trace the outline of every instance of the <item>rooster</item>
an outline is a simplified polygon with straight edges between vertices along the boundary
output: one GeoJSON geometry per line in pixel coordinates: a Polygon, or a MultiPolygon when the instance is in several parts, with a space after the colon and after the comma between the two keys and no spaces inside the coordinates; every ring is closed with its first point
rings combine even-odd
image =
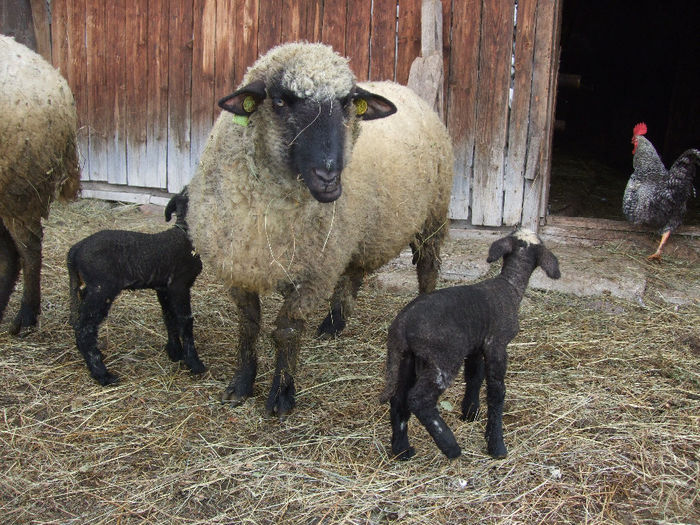
{"type": "Polygon", "coordinates": [[[623,200],[623,212],[629,222],[658,227],[661,238],[657,251],[647,258],[651,260],[660,260],[662,249],[672,232],[679,227],[686,210],[688,198],[694,193],[693,182],[697,165],[700,165],[700,149],[687,149],[672,165],[668,171],[651,142],[643,136],[647,131],[646,124],[640,123],[633,127],[633,171],[625,190],[623,200]]]}

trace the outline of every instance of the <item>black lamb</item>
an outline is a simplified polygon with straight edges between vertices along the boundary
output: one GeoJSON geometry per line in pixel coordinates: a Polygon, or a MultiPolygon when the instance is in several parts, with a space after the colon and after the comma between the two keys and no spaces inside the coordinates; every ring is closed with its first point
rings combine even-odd
{"type": "Polygon", "coordinates": [[[398,459],[410,459],[416,452],[408,443],[407,423],[411,413],[415,414],[447,458],[456,458],[462,452],[453,434],[439,414],[436,406],[438,398],[450,385],[464,363],[466,388],[462,404],[462,418],[473,422],[478,412],[480,387],[486,376],[487,388],[488,418],[486,428],[487,450],[493,458],[504,458],[507,454],[502,433],[502,415],[505,392],[504,380],[507,361],[507,346],[519,331],[518,310],[531,274],[540,265],[550,278],[557,279],[560,275],[557,258],[547,249],[537,235],[527,230],[518,230],[494,242],[490,247],[487,262],[493,262],[503,257],[502,271],[497,277],[471,285],[450,287],[417,297],[399,313],[389,328],[385,387],[381,402],[391,401],[390,415],[392,430],[392,452],[398,459]]]}
{"type": "Polygon", "coordinates": [[[190,290],[202,268],[200,257],[195,253],[187,231],[186,218],[188,199],[186,189],[171,199],[165,209],[165,219],[169,222],[174,212],[177,216],[175,226],[165,231],[153,234],[119,230],[104,230],[91,235],[72,246],[67,254],[67,264],[70,281],[70,295],[71,323],[74,328],[77,346],[84,358],[92,376],[102,385],[114,383],[119,378],[107,370],[97,345],[98,327],[106,317],[115,298],[123,289],[155,289],[169,337],[165,349],[172,362],[181,360],[196,374],[204,372],[205,368],[199,358],[194,345],[190,290]]]}

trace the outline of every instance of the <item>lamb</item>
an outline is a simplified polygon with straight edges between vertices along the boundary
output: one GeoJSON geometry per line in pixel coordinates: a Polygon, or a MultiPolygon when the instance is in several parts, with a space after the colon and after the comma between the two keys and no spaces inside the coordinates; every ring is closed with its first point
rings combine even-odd
{"type": "Polygon", "coordinates": [[[411,89],[387,81],[357,84],[346,60],[324,44],[294,43],[274,47],[248,70],[239,89],[218,103],[235,117],[223,112],[216,121],[190,186],[190,226],[194,245],[204,260],[230,290],[239,312],[239,366],[222,399],[236,406],[252,395],[257,369],[256,341],[260,330],[260,294],[278,290],[284,297],[272,335],[276,348],[276,368],[265,408],[282,419],[295,408],[295,374],[300,340],[309,315],[330,297],[330,311],[317,330],[320,336],[333,336],[342,332],[364,277],[397,255],[405,245],[412,245],[421,293],[433,290],[438,273],[440,247],[447,229],[447,212],[452,183],[453,159],[450,137],[438,117],[411,89]]]}
{"type": "Polygon", "coordinates": [[[74,328],[77,346],[84,358],[92,376],[102,385],[114,384],[119,378],[106,369],[96,343],[100,324],[106,317],[115,298],[124,289],[155,289],[159,300],[168,334],[165,350],[172,361],[182,360],[195,375],[206,371],[196,352],[193,336],[193,320],[191,312],[190,290],[202,268],[199,256],[195,254],[187,230],[186,216],[188,203],[186,189],[171,199],[165,209],[165,221],[170,221],[173,211],[177,216],[175,226],[160,233],[150,234],[119,230],[103,230],[91,235],[72,246],[67,255],[70,289],[71,324],[74,328]]]}
{"type": "Polygon", "coordinates": [[[558,279],[560,275],[558,260],[544,245],[537,235],[527,230],[520,229],[490,245],[487,261],[492,263],[503,256],[503,266],[499,276],[476,284],[442,289],[417,297],[396,316],[389,329],[387,346],[386,385],[381,398],[383,402],[390,401],[390,416],[392,431],[391,445],[393,455],[406,461],[416,453],[408,442],[407,423],[411,413],[415,414],[448,459],[458,457],[462,452],[452,432],[438,413],[436,406],[438,398],[450,385],[464,362],[466,387],[462,405],[462,419],[473,421],[478,413],[480,387],[486,375],[488,411],[486,433],[488,453],[494,458],[504,458],[507,454],[502,433],[502,415],[505,392],[504,380],[507,360],[507,345],[519,331],[518,310],[531,274],[537,266],[541,266],[549,278],[558,279]]]}
{"type": "Polygon", "coordinates": [[[14,335],[36,326],[40,309],[40,287],[41,255],[43,232],[41,219],[48,217],[50,206],[54,199],[71,200],[77,196],[80,184],[80,174],[76,144],[77,114],[71,91],[63,76],[39,55],[7,36],[0,35],[0,146],[0,322],[22,268],[23,278],[23,294],[19,311],[7,330],[14,335]]]}

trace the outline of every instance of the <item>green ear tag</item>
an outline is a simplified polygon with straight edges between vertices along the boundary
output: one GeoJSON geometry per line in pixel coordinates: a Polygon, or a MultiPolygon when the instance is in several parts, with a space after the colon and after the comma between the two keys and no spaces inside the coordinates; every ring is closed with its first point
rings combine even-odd
{"type": "Polygon", "coordinates": [[[256,104],[254,97],[249,95],[250,96],[246,96],[243,102],[243,108],[246,112],[251,113],[255,110],[256,104]]]}
{"type": "Polygon", "coordinates": [[[356,113],[359,117],[360,116],[367,112],[368,106],[367,102],[364,98],[359,98],[354,100],[354,102],[356,109],[356,113]]]}
{"type": "Polygon", "coordinates": [[[237,115],[237,114],[233,116],[233,122],[244,127],[248,125],[249,117],[247,116],[241,115],[237,115]]]}

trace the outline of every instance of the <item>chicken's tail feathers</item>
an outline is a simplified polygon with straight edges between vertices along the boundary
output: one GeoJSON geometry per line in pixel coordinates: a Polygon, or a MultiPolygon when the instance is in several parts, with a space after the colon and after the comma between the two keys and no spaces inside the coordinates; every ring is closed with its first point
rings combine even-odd
{"type": "Polygon", "coordinates": [[[693,190],[693,185],[697,167],[700,166],[700,150],[696,149],[688,149],[677,158],[669,170],[670,185],[678,187],[687,188],[689,195],[693,190]]]}

